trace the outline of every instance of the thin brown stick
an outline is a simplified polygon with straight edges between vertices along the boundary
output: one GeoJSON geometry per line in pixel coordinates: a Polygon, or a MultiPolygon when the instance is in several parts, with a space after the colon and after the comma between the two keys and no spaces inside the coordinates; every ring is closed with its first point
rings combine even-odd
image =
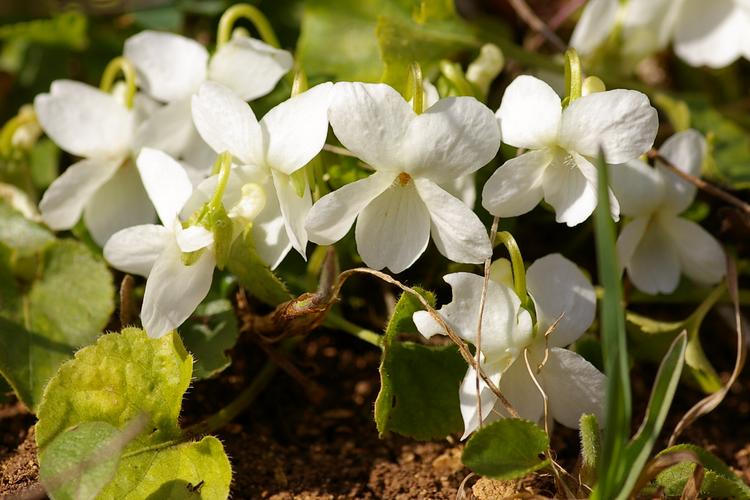
{"type": "Polygon", "coordinates": [[[679,177],[711,195],[720,199],[742,210],[746,215],[750,215],[750,205],[738,198],[710,183],[689,174],[679,169],[676,165],[666,158],[661,155],[657,150],[652,149],[646,154],[649,158],[658,161],[668,169],[679,177]]]}
{"type": "Polygon", "coordinates": [[[567,48],[567,44],[552,30],[547,25],[544,21],[542,21],[524,0],[508,0],[510,4],[521,19],[534,30],[543,36],[547,40],[557,49],[563,53],[567,48]]]}
{"type": "MultiPolygon", "coordinates": [[[[490,278],[490,271],[492,259],[492,251],[484,263],[484,275],[482,292],[480,299],[476,339],[476,361],[477,365],[481,365],[481,345],[482,327],[487,294],[490,278]]],[[[483,425],[483,420],[481,400],[480,381],[480,377],[478,372],[476,372],[475,383],[477,402],[477,412],[479,424],[480,430],[483,425]]],[[[494,216],[489,235],[490,242],[494,242],[497,235],[497,230],[499,222],[499,218],[494,216]]]]}
{"type": "MultiPolygon", "coordinates": [[[[574,13],[588,0],[571,0],[571,1],[564,3],[561,7],[547,23],[550,30],[555,31],[574,13]]],[[[527,50],[533,51],[537,49],[541,46],[545,39],[543,35],[539,33],[538,33],[531,37],[526,45],[527,50]]]]}
{"type": "Polygon", "coordinates": [[[323,150],[334,153],[340,155],[350,157],[356,157],[356,155],[351,152],[347,149],[343,147],[338,146],[329,144],[324,144],[323,150]]]}
{"type": "Polygon", "coordinates": [[[337,297],[341,288],[348,278],[356,274],[368,274],[376,277],[399,288],[415,297],[423,307],[444,330],[449,338],[458,348],[461,355],[467,363],[477,371],[488,386],[503,405],[508,413],[514,418],[518,418],[519,414],[513,406],[502,393],[494,382],[486,375],[481,367],[476,361],[466,344],[445,321],[439,313],[415,290],[403,284],[399,281],[385,273],[368,268],[355,268],[342,272],[339,276],[338,280],[331,293],[331,297],[337,297]]]}

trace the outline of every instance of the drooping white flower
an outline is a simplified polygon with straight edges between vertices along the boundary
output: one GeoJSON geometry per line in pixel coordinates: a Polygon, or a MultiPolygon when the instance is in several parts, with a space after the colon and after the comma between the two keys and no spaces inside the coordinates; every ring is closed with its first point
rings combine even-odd
{"type": "MultiPolygon", "coordinates": [[[[242,197],[241,188],[247,184],[259,185],[266,193],[265,205],[253,224],[253,234],[258,254],[272,267],[277,266],[292,247],[304,257],[308,238],[303,224],[312,204],[309,188],[306,182],[300,195],[291,176],[314,158],[324,146],[328,128],[327,116],[333,84],[329,83],[320,84],[276,106],[258,122],[250,107],[229,89],[217,83],[206,82],[193,98],[192,107],[194,123],[202,138],[217,152],[229,151],[239,166],[234,169],[230,184],[225,192],[225,205],[230,211],[242,197]]],[[[205,193],[216,180],[210,179],[199,190],[205,193]]]]}
{"type": "MultiPolygon", "coordinates": [[[[700,284],[709,285],[719,282],[725,274],[725,257],[721,246],[712,235],[697,224],[679,216],[690,206],[696,195],[696,187],[682,179],[658,163],[655,169],[638,159],[627,163],[610,167],[613,188],[620,202],[623,214],[633,218],[622,230],[617,242],[620,265],[626,270],[630,279],[639,290],[652,294],[673,292],[678,286],[681,273],[700,284]]],[[[660,154],[676,166],[691,175],[698,176],[705,152],[705,139],[693,129],[676,134],[666,141],[660,150],[660,154]]]]}
{"type": "Polygon", "coordinates": [[[147,224],[130,227],[117,232],[107,241],[103,252],[106,260],[114,267],[122,271],[147,277],[146,285],[141,312],[142,323],[149,336],[157,338],[175,329],[189,317],[209,292],[216,260],[213,246],[214,240],[212,233],[204,227],[195,225],[184,228],[178,217],[181,209],[192,193],[192,185],[184,168],[167,154],[157,150],[144,148],[137,159],[137,167],[149,196],[155,206],[162,225],[147,224]],[[193,262],[186,263],[184,255],[193,252],[200,252],[193,262]]]}
{"type": "Polygon", "coordinates": [[[40,124],[47,135],[63,150],[82,159],[69,167],[47,189],[39,205],[44,222],[54,230],[71,229],[82,216],[92,238],[102,246],[111,235],[123,228],[152,221],[154,212],[135,167],[130,159],[138,150],[140,145],[151,141],[139,136],[137,110],[132,110],[114,96],[82,83],[68,80],[53,81],[49,94],[40,94],[35,98],[34,107],[40,124]]]}
{"type": "MultiPolygon", "coordinates": [[[[483,188],[482,204],[492,214],[501,217],[517,216],[530,211],[543,199],[555,209],[557,221],[573,226],[585,221],[597,206],[597,171],[594,159],[602,148],[608,163],[622,163],[638,157],[652,146],[658,127],[657,113],[645,95],[636,91],[619,89],[595,93],[576,99],[563,109],[560,98],[548,84],[534,77],[523,75],[515,79],[507,88],[497,113],[504,143],[529,151],[504,163],[490,178],[483,188]]],[[[613,216],[618,217],[619,207],[610,190],[613,216]]]]}
{"type": "Polygon", "coordinates": [[[293,65],[293,58],[289,52],[272,47],[259,40],[244,36],[236,35],[211,56],[204,46],[193,40],[173,33],[145,30],[127,39],[125,43],[124,54],[136,67],[140,84],[144,92],[159,101],[167,104],[154,113],[154,117],[149,123],[148,135],[161,137],[160,148],[172,156],[185,159],[189,173],[194,181],[202,180],[213,153],[198,136],[191,120],[191,98],[205,81],[217,82],[231,89],[243,100],[252,100],[269,93],[293,65]]]}
{"type": "Polygon", "coordinates": [[[464,204],[438,185],[478,170],[493,158],[499,146],[499,130],[490,110],[472,97],[456,97],[441,99],[418,116],[399,93],[387,85],[342,82],[336,84],[329,116],[334,132],[343,145],[374,169],[375,173],[366,178],[347,185],[321,198],[310,211],[306,225],[311,240],[320,244],[332,244],[344,236],[357,219],[355,234],[359,253],[366,264],[376,269],[387,267],[394,272],[400,272],[412,265],[426,248],[431,235],[438,249],[443,255],[457,262],[480,263],[492,253],[485,229],[475,214],[464,204]]]}
{"type": "MultiPolygon", "coordinates": [[[[482,368],[522,417],[539,423],[543,416],[543,399],[527,369],[524,352],[528,348],[529,361],[536,377],[549,399],[550,417],[568,427],[577,428],[580,416],[586,412],[602,417],[605,377],[594,366],[577,354],[564,348],[579,338],[592,323],[595,315],[595,292],[590,282],[574,264],[558,254],[552,254],[535,261],[526,272],[527,286],[534,303],[537,321],[532,329],[530,313],[521,308],[520,300],[513,290],[491,277],[487,293],[481,340],[482,368]],[[545,339],[544,335],[557,320],[557,325],[545,339]]],[[[475,343],[483,281],[481,276],[465,273],[453,273],[444,278],[452,287],[454,300],[437,311],[463,340],[475,343]]],[[[459,396],[465,428],[464,439],[480,425],[477,408],[476,373],[470,366],[461,385],[459,396]]],[[[509,414],[488,385],[480,378],[480,393],[483,422],[488,423],[509,414]]],[[[412,315],[419,332],[426,337],[445,333],[437,321],[424,310],[412,315]]]]}
{"type": "Polygon", "coordinates": [[[716,68],[727,66],[741,57],[750,58],[750,3],[744,0],[720,0],[708,2],[701,0],[631,0],[624,2],[617,0],[591,0],[587,5],[571,37],[571,45],[583,55],[589,55],[601,46],[615,29],[620,29],[623,54],[642,57],[666,47],[672,40],[676,54],[690,65],[697,66],[705,65],[716,68]]]}

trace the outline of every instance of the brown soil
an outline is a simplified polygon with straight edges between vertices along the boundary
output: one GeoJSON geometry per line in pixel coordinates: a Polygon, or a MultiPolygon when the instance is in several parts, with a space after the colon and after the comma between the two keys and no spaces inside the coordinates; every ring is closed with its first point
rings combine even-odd
{"type": "MultiPolygon", "coordinates": [[[[393,435],[379,438],[372,417],[373,402],[378,390],[379,352],[342,334],[323,335],[309,338],[294,356],[295,363],[308,378],[307,387],[313,382],[325,388],[322,399],[312,403],[300,381],[280,372],[251,408],[219,433],[234,468],[233,498],[304,499],[455,499],[463,481],[471,473],[460,464],[461,444],[454,439],[424,443],[393,435]]],[[[706,447],[728,462],[740,474],[750,481],[750,404],[747,399],[750,377],[744,376],[719,409],[696,423],[686,434],[685,439],[706,447]]],[[[29,490],[36,482],[38,470],[33,439],[33,418],[16,405],[7,405],[0,409],[0,497],[11,497],[29,490]]],[[[243,386],[263,360],[263,354],[251,343],[245,342],[236,348],[235,363],[218,379],[196,383],[188,394],[183,411],[185,425],[192,423],[224,406],[243,386]]],[[[554,495],[554,483],[548,475],[540,475],[533,480],[512,484],[478,480],[471,476],[463,486],[464,498],[497,498],[497,491],[534,493],[549,496],[554,495]]],[[[575,432],[557,426],[553,442],[559,462],[572,471],[575,465],[578,445],[575,432]]],[[[682,389],[677,407],[666,427],[670,429],[682,413],[700,394],[682,389]]],[[[645,368],[637,373],[634,390],[638,396],[648,389],[653,372],[645,368]]]]}

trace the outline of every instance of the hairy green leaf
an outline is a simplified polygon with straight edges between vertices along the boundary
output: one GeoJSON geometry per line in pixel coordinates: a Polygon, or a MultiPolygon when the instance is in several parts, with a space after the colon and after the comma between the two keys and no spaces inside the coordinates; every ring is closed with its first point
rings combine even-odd
{"type": "Polygon", "coordinates": [[[581,416],[579,423],[579,429],[581,445],[581,454],[582,460],[580,476],[583,483],[590,486],[594,484],[601,456],[601,433],[596,416],[592,414],[585,414],[581,416]]]}
{"type": "Polygon", "coordinates": [[[0,203],[0,242],[12,251],[16,257],[26,257],[38,253],[55,240],[54,236],[49,231],[38,224],[31,221],[26,218],[19,212],[4,203],[0,203]]]}
{"type": "MultiPolygon", "coordinates": [[[[705,470],[705,474],[700,491],[701,495],[706,497],[721,498],[750,499],[750,488],[724,463],[717,457],[701,447],[689,444],[681,444],[663,450],[658,456],[686,450],[691,451],[698,456],[705,470]]],[[[684,462],[673,466],[661,472],[656,478],[656,484],[664,488],[664,493],[671,497],[681,496],[687,482],[693,473],[696,464],[684,462]]]]}
{"type": "MultiPolygon", "coordinates": [[[[466,364],[454,346],[428,346],[396,339],[399,334],[417,331],[412,319],[413,313],[423,308],[418,300],[410,293],[403,293],[396,306],[383,337],[383,351],[380,369],[381,389],[375,402],[375,418],[378,430],[382,434],[391,431],[422,440],[437,439],[462,430],[463,426],[459,401],[459,387],[466,370],[466,364]]],[[[435,300],[433,294],[417,289],[433,305],[435,300]]]]}
{"type": "Polygon", "coordinates": [[[226,299],[209,296],[209,300],[204,301],[197,309],[190,319],[179,329],[183,342],[195,358],[194,371],[194,376],[200,379],[208,378],[221,372],[232,363],[226,352],[234,346],[239,334],[237,319],[230,301],[226,299]]]}
{"type": "MultiPolygon", "coordinates": [[[[21,400],[32,410],[36,409],[45,385],[63,362],[71,357],[77,348],[90,344],[100,335],[114,309],[114,289],[112,277],[102,259],[92,254],[83,244],[70,240],[58,240],[46,246],[38,260],[34,275],[35,279],[25,293],[21,294],[22,288],[17,288],[15,298],[3,299],[0,316],[0,371],[10,383],[21,400]]],[[[12,281],[7,281],[0,296],[12,295],[12,281]]]]}
{"type": "Polygon", "coordinates": [[[462,456],[463,463],[478,474],[495,479],[504,480],[520,478],[549,464],[549,460],[542,455],[549,447],[549,439],[547,435],[538,425],[526,420],[506,418],[490,424],[475,432],[466,444],[462,456]]]}
{"type": "Polygon", "coordinates": [[[56,438],[72,428],[90,422],[103,422],[121,431],[133,420],[145,414],[147,421],[146,430],[130,441],[123,449],[114,478],[100,494],[105,498],[212,498],[227,498],[231,479],[231,466],[218,439],[208,436],[197,442],[188,441],[182,434],[178,421],[183,396],[190,383],[192,372],[192,359],[183,346],[178,335],[171,333],[159,339],[151,339],[141,329],[127,328],[121,332],[104,335],[96,343],[77,352],[75,358],[63,364],[47,386],[39,409],[36,438],[42,458],[56,438]]]}

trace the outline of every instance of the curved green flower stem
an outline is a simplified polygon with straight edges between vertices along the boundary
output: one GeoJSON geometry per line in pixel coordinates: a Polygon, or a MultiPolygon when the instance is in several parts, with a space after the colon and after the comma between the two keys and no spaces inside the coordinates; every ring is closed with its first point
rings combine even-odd
{"type": "Polygon", "coordinates": [[[567,93],[566,99],[564,101],[564,105],[567,106],[576,99],[580,98],[582,94],[582,73],[580,59],[576,50],[572,48],[570,48],[565,51],[565,77],[567,93]]]}
{"type": "Polygon", "coordinates": [[[221,207],[224,194],[228,181],[231,170],[231,162],[232,158],[231,153],[225,151],[218,156],[213,168],[219,175],[217,186],[212,198],[210,201],[208,206],[209,210],[217,210],[221,207]]]}
{"type": "Polygon", "coordinates": [[[245,4],[236,4],[225,11],[221,17],[219,22],[217,38],[217,49],[226,44],[230,40],[234,24],[240,19],[247,19],[253,24],[264,42],[276,48],[281,48],[279,41],[270,23],[263,13],[253,5],[245,4]]]}
{"type": "Polygon", "coordinates": [[[415,113],[420,115],[424,110],[424,96],[423,79],[421,67],[418,62],[413,62],[410,67],[410,78],[412,98],[412,106],[415,113]]]}
{"type": "Polygon", "coordinates": [[[510,256],[512,265],[514,285],[515,292],[521,300],[522,306],[526,306],[529,300],[526,288],[525,269],[523,259],[519,248],[511,233],[503,231],[497,234],[495,241],[503,244],[506,248],[510,256]]]}
{"type": "Polygon", "coordinates": [[[132,63],[124,57],[120,56],[115,58],[108,64],[103,73],[100,84],[100,89],[105,92],[110,92],[114,84],[116,76],[120,73],[124,76],[127,87],[125,98],[126,105],[129,109],[133,109],[134,99],[136,91],[136,72],[132,63]]]}
{"type": "Polygon", "coordinates": [[[329,311],[323,323],[324,326],[342,331],[350,334],[374,346],[382,349],[382,336],[370,330],[361,327],[349,321],[335,313],[329,311]]]}
{"type": "Polygon", "coordinates": [[[12,141],[16,131],[23,126],[36,121],[36,114],[32,112],[30,113],[20,113],[8,120],[0,131],[0,155],[9,156],[13,148],[13,144],[12,141]]]}
{"type": "MultiPolygon", "coordinates": [[[[253,380],[233,401],[213,415],[185,429],[183,439],[189,439],[195,436],[214,432],[233,420],[249,406],[265,388],[273,378],[278,369],[278,365],[273,360],[268,360],[256,375],[253,380]]],[[[278,353],[290,353],[300,342],[303,337],[295,337],[283,341],[278,349],[278,353]]]]}
{"type": "Polygon", "coordinates": [[[698,329],[707,314],[719,300],[727,291],[726,285],[722,283],[712,290],[712,292],[705,298],[688,318],[684,321],[684,325],[690,335],[692,333],[692,328],[698,329]]]}

